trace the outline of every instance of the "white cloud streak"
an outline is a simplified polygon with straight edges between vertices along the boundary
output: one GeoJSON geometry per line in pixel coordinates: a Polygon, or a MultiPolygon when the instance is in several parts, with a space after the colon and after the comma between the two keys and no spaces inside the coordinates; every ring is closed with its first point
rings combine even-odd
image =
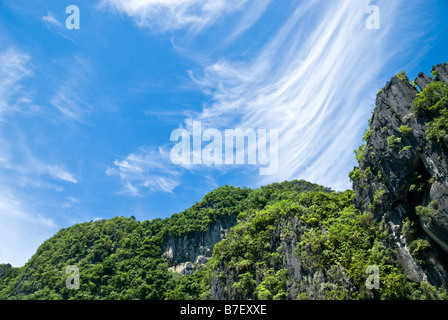
{"type": "Polygon", "coordinates": [[[142,196],[141,190],[154,191],[158,191],[172,193],[175,188],[180,184],[180,179],[183,169],[170,163],[169,152],[161,148],[155,150],[144,148],[140,148],[139,152],[131,154],[121,160],[115,160],[113,167],[107,169],[106,174],[110,176],[118,175],[123,183],[123,189],[120,193],[133,196],[142,196]]]}
{"type": "Polygon", "coordinates": [[[82,98],[81,92],[83,92],[86,84],[88,81],[87,74],[90,69],[89,63],[84,59],[75,56],[71,61],[67,63],[67,68],[65,71],[65,75],[64,79],[59,81],[60,83],[56,88],[54,95],[50,99],[50,104],[52,105],[67,119],[79,122],[84,123],[87,116],[91,112],[91,108],[82,98]]]}
{"type": "MultiPolygon", "coordinates": [[[[22,111],[20,107],[22,103],[33,105],[32,98],[28,96],[28,91],[23,88],[22,81],[33,74],[30,56],[15,49],[11,48],[0,53],[0,120],[5,121],[2,117],[2,113],[10,113],[22,111]]],[[[21,135],[21,130],[18,131],[15,141],[10,141],[1,136],[0,141],[1,152],[0,161],[0,169],[7,169],[15,172],[23,176],[28,176],[32,179],[35,179],[36,175],[49,175],[54,179],[74,183],[78,182],[77,177],[59,165],[50,163],[49,161],[39,160],[27,146],[26,135],[21,135]]],[[[65,91],[61,88],[60,95],[65,91]]],[[[1,126],[0,130],[4,130],[1,126]]]]}
{"type": "Polygon", "coordinates": [[[52,12],[48,12],[48,14],[47,15],[42,17],[42,21],[51,25],[61,27],[62,25],[62,23],[57,20],[52,12]]]}
{"type": "Polygon", "coordinates": [[[30,67],[30,56],[24,53],[20,52],[13,48],[8,49],[0,52],[0,122],[2,114],[9,111],[17,111],[17,110],[23,102],[29,101],[27,95],[21,95],[21,97],[17,97],[17,93],[22,91],[22,84],[19,82],[33,73],[30,67]]]}
{"type": "Polygon", "coordinates": [[[241,9],[248,0],[102,0],[101,6],[108,6],[120,12],[123,12],[135,20],[140,27],[148,27],[155,31],[160,31],[177,30],[183,28],[189,28],[191,32],[197,33],[216,22],[219,17],[241,9]]]}
{"type": "Polygon", "coordinates": [[[10,175],[12,173],[17,175],[21,178],[15,182],[21,182],[22,185],[40,185],[39,181],[41,176],[47,175],[54,180],[67,182],[77,184],[78,180],[75,175],[62,167],[63,166],[47,163],[38,159],[32,155],[25,145],[17,146],[19,145],[11,146],[8,142],[0,141],[0,145],[5,152],[4,158],[0,158],[0,169],[7,169],[10,175]],[[14,150],[18,147],[20,151],[14,150]]]}
{"type": "Polygon", "coordinates": [[[75,184],[79,182],[78,181],[73,174],[65,170],[58,166],[44,166],[43,169],[49,173],[49,175],[55,179],[57,179],[75,184]]]}

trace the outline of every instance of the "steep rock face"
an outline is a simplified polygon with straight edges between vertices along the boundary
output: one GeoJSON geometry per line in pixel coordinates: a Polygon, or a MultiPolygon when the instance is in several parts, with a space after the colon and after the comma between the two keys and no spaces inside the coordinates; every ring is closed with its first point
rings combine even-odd
{"type": "MultiPolygon", "coordinates": [[[[300,242],[309,228],[303,221],[300,214],[278,219],[272,227],[268,227],[269,237],[267,242],[269,254],[258,262],[260,267],[256,271],[256,289],[241,290],[242,279],[248,274],[244,261],[235,269],[231,268],[232,260],[238,260],[236,252],[232,258],[219,265],[211,279],[210,288],[210,299],[215,300],[233,300],[260,299],[259,290],[262,285],[273,288],[275,281],[282,282],[282,276],[284,281],[284,294],[276,298],[294,300],[298,299],[323,300],[330,298],[329,293],[332,289],[338,292],[344,292],[345,297],[349,297],[352,293],[359,292],[360,285],[354,283],[352,279],[346,274],[346,270],[339,264],[328,266],[309,267],[308,262],[302,260],[296,252],[300,247],[300,242]],[[269,280],[265,280],[271,275],[275,275],[269,280]]],[[[367,291],[366,298],[373,299],[375,293],[367,291]]],[[[256,255],[263,256],[261,247],[256,255]]],[[[244,234],[236,236],[244,237],[244,234]]]]}
{"type": "Polygon", "coordinates": [[[237,215],[231,215],[229,216],[221,216],[214,222],[209,225],[207,231],[203,232],[192,232],[186,233],[180,236],[168,236],[165,241],[162,247],[163,257],[167,258],[171,270],[183,275],[190,274],[198,267],[203,266],[212,255],[214,245],[223,239],[226,235],[230,228],[237,224],[237,215]]]}
{"type": "MultiPolygon", "coordinates": [[[[393,237],[390,245],[397,250],[399,263],[404,268],[406,276],[417,282],[425,280],[436,286],[448,287],[448,277],[446,261],[448,245],[448,144],[428,139],[428,123],[435,119],[429,114],[416,114],[412,104],[419,93],[418,89],[402,76],[396,76],[378,93],[374,113],[365,139],[367,143],[361,156],[359,167],[352,172],[352,178],[356,195],[355,204],[361,211],[371,211],[377,219],[382,221],[393,237]],[[430,248],[421,248],[416,245],[424,243],[420,240],[425,240],[430,244],[430,248]],[[409,231],[410,224],[414,228],[413,233],[409,231]],[[431,212],[425,217],[421,212],[431,212]]],[[[434,79],[420,72],[414,83],[423,90],[434,81],[441,81],[448,85],[448,64],[433,67],[434,79]]]]}
{"type": "MultiPolygon", "coordinates": [[[[317,276],[306,274],[302,267],[302,263],[295,253],[297,246],[298,237],[296,232],[292,232],[286,237],[282,237],[282,230],[286,230],[288,227],[297,230],[302,229],[298,218],[295,216],[290,219],[279,221],[270,236],[269,245],[271,251],[280,253],[282,259],[275,265],[279,269],[284,269],[288,271],[289,279],[287,286],[288,299],[296,299],[299,291],[298,284],[305,279],[307,280],[307,289],[315,295],[317,299],[322,298],[319,290],[312,290],[324,283],[320,272],[317,276]]],[[[234,285],[239,279],[240,274],[232,272],[223,266],[220,270],[220,276],[212,276],[210,286],[210,296],[212,300],[243,300],[248,297],[243,296],[235,287],[234,285]]],[[[254,299],[254,296],[250,296],[250,299],[254,299]]],[[[259,277],[258,281],[262,280],[259,277]]]]}

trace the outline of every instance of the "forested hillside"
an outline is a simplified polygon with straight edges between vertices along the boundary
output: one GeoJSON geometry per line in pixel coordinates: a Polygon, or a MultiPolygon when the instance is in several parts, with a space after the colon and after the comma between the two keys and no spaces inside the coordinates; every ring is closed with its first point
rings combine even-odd
{"type": "Polygon", "coordinates": [[[62,230],[43,244],[24,267],[15,269],[3,265],[0,279],[1,299],[293,299],[438,298],[445,297],[445,290],[437,290],[426,282],[416,283],[407,279],[396,264],[394,251],[386,246],[387,233],[370,213],[358,213],[353,206],[353,191],[339,193],[302,181],[292,181],[266,186],[255,190],[234,188],[229,186],[222,187],[205,196],[203,200],[184,212],[166,219],[140,222],[132,218],[117,217],[112,219],[80,224],[62,230]],[[162,249],[168,238],[208,231],[207,226],[226,216],[237,216],[237,223],[213,249],[213,256],[206,264],[197,266],[192,273],[181,275],[170,270],[162,249]],[[366,290],[366,268],[370,265],[377,265],[382,273],[380,290],[366,290]],[[74,264],[80,269],[80,289],[66,289],[66,267],[74,264]]]}

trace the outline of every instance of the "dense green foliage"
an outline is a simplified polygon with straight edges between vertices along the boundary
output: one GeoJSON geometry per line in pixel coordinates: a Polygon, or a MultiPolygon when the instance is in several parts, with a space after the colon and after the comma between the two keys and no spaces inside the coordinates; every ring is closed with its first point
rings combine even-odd
{"type": "Polygon", "coordinates": [[[429,117],[431,120],[427,122],[427,136],[429,140],[435,141],[441,144],[448,141],[448,89],[445,83],[439,81],[435,81],[430,84],[421,92],[417,96],[413,104],[414,113],[418,116],[429,117]]]}
{"type": "Polygon", "coordinates": [[[53,237],[43,243],[36,253],[20,271],[16,281],[12,281],[6,289],[2,291],[3,297],[13,298],[34,299],[153,299],[162,298],[167,289],[172,286],[166,263],[160,256],[160,245],[162,240],[157,234],[160,229],[160,221],[142,223],[126,218],[114,218],[109,220],[80,224],[74,226],[66,230],[61,230],[53,237]],[[77,265],[80,270],[80,290],[68,290],[64,284],[69,274],[65,274],[66,268],[70,265],[77,265]]]}
{"type": "MultiPolygon", "coordinates": [[[[357,213],[352,202],[353,192],[333,193],[317,191],[297,194],[258,211],[249,211],[241,215],[241,221],[223,241],[216,245],[212,259],[208,263],[206,270],[224,283],[230,279],[234,281],[231,287],[238,299],[308,299],[313,297],[306,288],[306,279],[299,281],[292,279],[282,263],[285,259],[284,245],[297,238],[297,246],[294,253],[301,263],[302,272],[316,274],[320,272],[324,275],[323,288],[323,299],[363,299],[376,297],[383,299],[425,299],[446,298],[444,290],[438,292],[428,284],[417,284],[407,280],[396,264],[394,251],[386,246],[388,235],[370,213],[357,213]],[[381,276],[381,287],[373,292],[366,288],[366,270],[369,265],[378,266],[381,276]],[[297,296],[288,297],[287,286],[296,285],[298,289],[297,296]],[[357,289],[350,292],[349,287],[357,289]]],[[[421,244],[415,251],[425,251],[425,244],[421,244]]]]}
{"type": "Polygon", "coordinates": [[[163,220],[159,219],[140,222],[132,218],[117,217],[109,220],[82,223],[59,231],[55,236],[44,242],[23,268],[12,268],[8,265],[0,265],[0,299],[189,299],[198,298],[204,290],[203,283],[206,276],[202,270],[192,275],[180,277],[169,270],[166,259],[162,257],[161,248],[166,236],[176,236],[191,232],[205,232],[210,224],[221,216],[241,214],[247,210],[262,210],[265,206],[288,198],[293,194],[309,190],[327,191],[326,188],[303,182],[293,181],[274,184],[255,190],[225,186],[217,189],[206,195],[202,200],[183,212],[163,220]],[[66,279],[71,275],[65,272],[69,265],[76,265],[80,271],[80,290],[70,290],[66,289],[66,279]]]}
{"type": "MultiPolygon", "coordinates": [[[[174,214],[171,218],[139,222],[132,218],[117,217],[112,219],[78,224],[66,229],[62,229],[54,236],[43,243],[25,266],[21,268],[8,268],[0,278],[0,299],[153,299],[190,298],[199,294],[198,289],[190,279],[183,279],[169,271],[166,259],[161,256],[161,246],[166,236],[196,231],[205,231],[209,223],[216,220],[222,215],[233,215],[241,211],[244,206],[243,202],[249,196],[250,190],[224,186],[206,195],[203,200],[180,214],[174,214]],[[67,290],[65,282],[70,275],[64,271],[70,265],[76,265],[80,271],[80,290],[67,290]]],[[[0,270],[7,269],[2,264],[0,270]]]]}

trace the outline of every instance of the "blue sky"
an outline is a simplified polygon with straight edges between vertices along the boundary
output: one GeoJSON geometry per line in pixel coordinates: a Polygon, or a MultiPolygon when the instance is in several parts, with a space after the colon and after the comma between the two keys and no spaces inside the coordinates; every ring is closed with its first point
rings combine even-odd
{"type": "Polygon", "coordinates": [[[59,230],[80,222],[132,215],[141,220],[166,217],[189,207],[213,189],[226,184],[256,188],[264,184],[302,178],[340,191],[351,187],[348,174],[355,164],[353,150],[359,145],[375,102],[376,92],[396,73],[404,68],[413,80],[419,71],[430,72],[432,65],[447,61],[448,1],[425,0],[407,1],[218,0],[91,0],[87,1],[35,0],[0,0],[0,191],[0,262],[21,266],[30,258],[40,244],[59,230]],[[275,175],[263,176],[259,174],[259,165],[175,165],[170,160],[170,151],[175,143],[169,139],[172,131],[181,128],[191,132],[193,121],[200,121],[204,127],[218,129],[244,128],[278,130],[278,169],[275,175]],[[66,8],[74,4],[80,9],[80,29],[66,29],[66,8]],[[380,11],[380,29],[367,29],[365,22],[369,15],[365,9],[374,4],[380,11]]]}

